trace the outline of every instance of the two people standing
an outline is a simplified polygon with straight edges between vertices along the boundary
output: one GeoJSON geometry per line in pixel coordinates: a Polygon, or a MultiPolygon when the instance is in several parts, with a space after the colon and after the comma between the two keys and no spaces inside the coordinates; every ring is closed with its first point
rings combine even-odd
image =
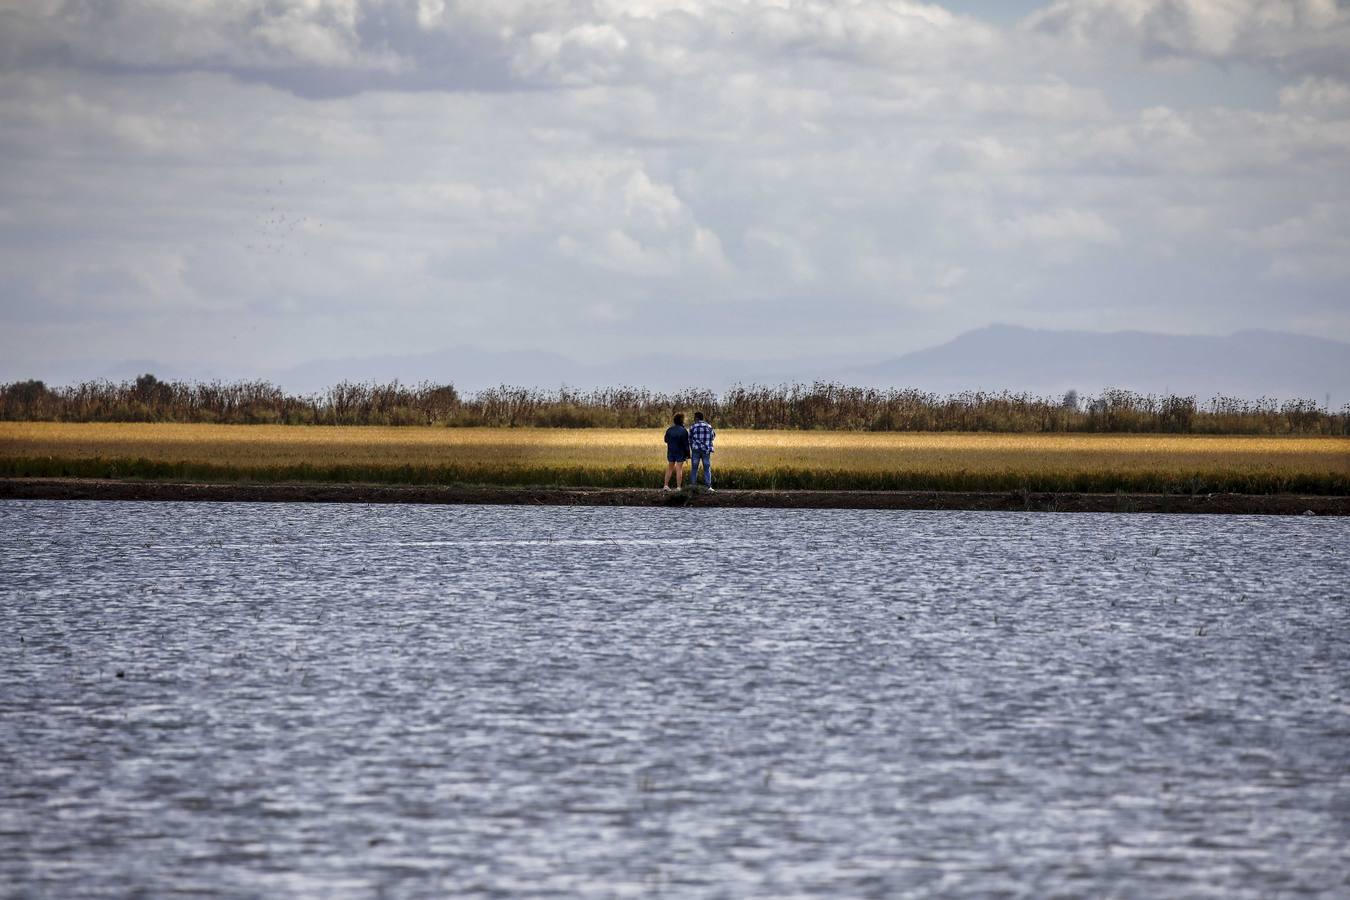
{"type": "Polygon", "coordinates": [[[716,432],[705,419],[704,413],[698,410],[694,415],[695,421],[689,429],[684,428],[684,414],[675,414],[672,426],[665,432],[665,442],[667,446],[667,466],[662,490],[671,490],[670,482],[673,474],[676,488],[682,485],[684,462],[692,457],[690,487],[696,486],[700,460],[703,465],[704,481],[708,490],[712,491],[711,458],[716,432]]]}

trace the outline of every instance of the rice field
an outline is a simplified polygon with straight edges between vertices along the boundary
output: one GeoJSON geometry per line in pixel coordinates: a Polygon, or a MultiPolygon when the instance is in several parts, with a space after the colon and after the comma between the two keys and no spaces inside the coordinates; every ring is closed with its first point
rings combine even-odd
{"type": "MultiPolygon", "coordinates": [[[[661,429],[557,429],[244,426],[192,424],[0,422],[0,476],[41,476],[343,481],[621,486],[659,486],[665,459],[661,429]]],[[[713,465],[719,486],[778,489],[843,489],[1121,491],[1350,494],[1350,438],[1232,436],[774,431],[721,430],[713,465]]]]}

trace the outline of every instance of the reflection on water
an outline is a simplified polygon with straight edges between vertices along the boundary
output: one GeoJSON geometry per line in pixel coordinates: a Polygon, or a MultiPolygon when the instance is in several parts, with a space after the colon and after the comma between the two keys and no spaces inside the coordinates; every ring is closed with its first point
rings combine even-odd
{"type": "Polygon", "coordinates": [[[1098,896],[1339,894],[1350,887],[1350,523],[1331,519],[894,512],[0,502],[0,883],[19,896],[326,894],[330,896],[543,895],[922,895],[967,893],[1098,896]]]}

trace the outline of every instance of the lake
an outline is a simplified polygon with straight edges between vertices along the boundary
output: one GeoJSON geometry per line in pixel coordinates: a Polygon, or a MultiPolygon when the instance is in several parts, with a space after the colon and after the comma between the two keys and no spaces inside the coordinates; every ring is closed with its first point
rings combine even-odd
{"type": "Polygon", "coordinates": [[[0,895],[61,897],[318,895],[339,897],[540,896],[1344,896],[1350,873],[1350,519],[1083,514],[0,501],[0,895]]]}

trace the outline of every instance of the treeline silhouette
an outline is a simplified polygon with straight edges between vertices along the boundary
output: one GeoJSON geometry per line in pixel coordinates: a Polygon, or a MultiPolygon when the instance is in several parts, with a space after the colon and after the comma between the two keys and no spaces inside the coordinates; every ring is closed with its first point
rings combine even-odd
{"type": "Polygon", "coordinates": [[[1350,435],[1350,405],[1332,413],[1311,401],[1245,400],[1220,396],[1201,404],[1192,396],[1155,396],[1114,389],[1081,399],[1073,390],[1060,399],[1010,392],[942,395],[907,389],[872,389],[826,383],[735,387],[721,394],[696,390],[668,393],[625,387],[582,392],[564,388],[554,391],[503,386],[463,395],[450,384],[371,384],[344,382],[313,395],[293,395],[268,382],[209,383],[162,381],[148,374],[127,382],[94,381],[56,388],[31,380],[0,386],[0,419],[14,421],[217,423],[236,424],[551,427],[663,427],[675,411],[704,410],[719,427],[763,429],[820,429],[858,431],[943,431],[1029,433],[1033,432],[1350,435]]]}

